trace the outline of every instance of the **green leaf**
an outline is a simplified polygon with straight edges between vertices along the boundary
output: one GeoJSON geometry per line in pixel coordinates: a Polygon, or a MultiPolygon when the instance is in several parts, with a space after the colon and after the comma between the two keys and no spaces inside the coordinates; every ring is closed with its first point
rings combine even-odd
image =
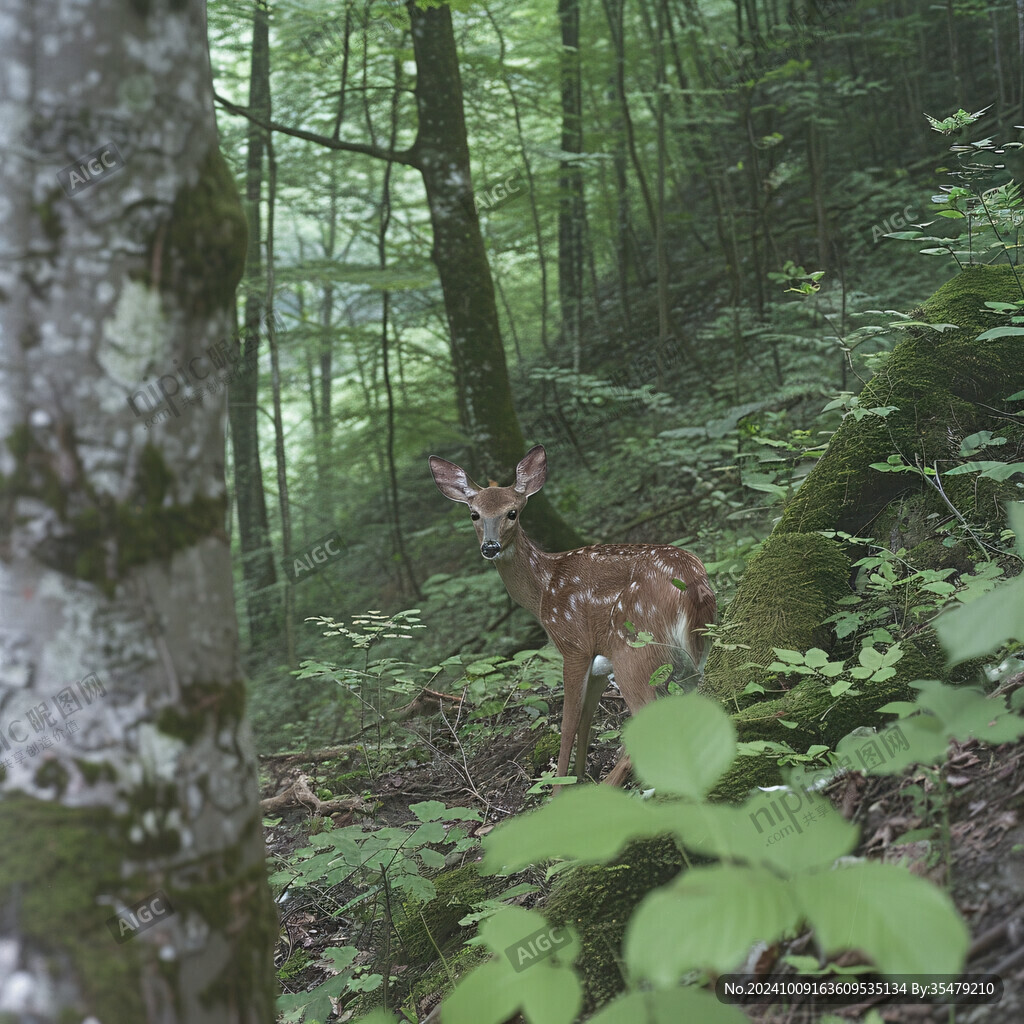
{"type": "MultiPolygon", "coordinates": [[[[795,785],[756,791],[738,808],[729,844],[719,852],[721,856],[741,857],[751,863],[766,865],[785,875],[810,868],[829,865],[856,847],[858,828],[844,819],[827,798],[815,790],[795,785]]],[[[819,773],[795,774],[808,779],[816,774],[829,778],[834,769],[824,769],[819,773]]]]}
{"type": "Polygon", "coordinates": [[[408,807],[420,821],[425,822],[433,821],[444,816],[446,809],[445,805],[441,801],[428,801],[412,804],[408,807]]]}
{"type": "Polygon", "coordinates": [[[736,736],[731,720],[718,703],[695,693],[667,697],[649,704],[629,720],[623,730],[623,740],[639,777],[662,793],[669,793],[696,798],[704,796],[734,760],[736,736]]]}
{"type": "Polygon", "coordinates": [[[442,1017],[446,1024],[500,1024],[520,1010],[531,1024],[572,1024],[582,1005],[582,988],[570,965],[580,951],[579,939],[571,929],[553,929],[541,914],[518,907],[504,907],[481,924],[480,933],[483,944],[497,956],[460,980],[454,991],[444,1002],[442,1017]],[[556,933],[567,942],[554,948],[549,938],[556,933]],[[523,970],[529,969],[528,984],[524,984],[523,970]]]}
{"type": "Polygon", "coordinates": [[[425,867],[432,868],[442,868],[445,864],[445,857],[438,852],[427,847],[420,850],[419,853],[420,858],[425,867]]]}
{"type": "Polygon", "coordinates": [[[997,460],[980,460],[968,462],[952,468],[946,471],[947,476],[953,476],[976,472],[980,472],[983,477],[997,481],[1003,481],[1017,474],[1024,473],[1024,463],[1007,463],[997,460]]]}
{"type": "Polygon", "coordinates": [[[828,663],[828,657],[826,652],[818,648],[811,648],[806,653],[804,658],[806,665],[812,668],[820,669],[828,663]]]}
{"type": "Polygon", "coordinates": [[[1020,336],[1024,335],[1024,327],[1018,327],[1004,326],[990,329],[980,334],[976,340],[982,341],[1011,336],[1020,336]]]}
{"type": "Polygon", "coordinates": [[[780,660],[789,664],[802,665],[805,663],[805,656],[799,652],[785,649],[773,648],[777,656],[780,660]]]}
{"type": "MultiPolygon", "coordinates": [[[[484,874],[510,873],[532,864],[556,858],[575,858],[588,863],[598,863],[613,858],[631,839],[658,834],[664,827],[648,805],[631,797],[622,790],[606,786],[578,786],[559,794],[542,807],[504,822],[482,841],[485,853],[482,869],[484,874]],[[600,822],[602,827],[594,829],[594,822],[600,822]]],[[[671,697],[654,703],[661,705],[671,697]]]]}
{"type": "Polygon", "coordinates": [[[666,682],[672,674],[674,667],[672,663],[667,663],[658,667],[652,675],[649,681],[649,685],[656,687],[660,686],[666,682]]]}
{"type": "Polygon", "coordinates": [[[790,883],[798,904],[814,929],[826,955],[854,948],[866,953],[882,973],[959,974],[963,967],[969,935],[945,891],[893,864],[863,863],[795,878],[790,883]]]}
{"type": "Polygon", "coordinates": [[[939,615],[934,622],[934,627],[951,665],[991,653],[1012,639],[1024,640],[1024,574],[1003,584],[956,609],[939,615]]]}
{"type": "Polygon", "coordinates": [[[770,942],[798,924],[798,909],[786,882],[765,868],[732,865],[693,868],[680,876],[676,882],[650,893],[631,916],[624,940],[624,954],[631,978],[643,978],[664,989],[675,984],[684,973],[693,968],[705,968],[722,973],[738,967],[752,944],[759,940],[770,942]],[[713,922],[714,928],[694,927],[695,922],[713,922]]]}

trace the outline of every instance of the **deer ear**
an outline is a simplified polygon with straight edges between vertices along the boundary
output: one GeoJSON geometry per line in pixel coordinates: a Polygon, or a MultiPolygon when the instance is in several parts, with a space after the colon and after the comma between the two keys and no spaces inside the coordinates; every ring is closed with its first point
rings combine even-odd
{"type": "Polygon", "coordinates": [[[528,497],[540,490],[546,480],[547,471],[546,454],[543,445],[538,445],[530,449],[517,466],[514,490],[518,493],[528,497]]]}
{"type": "Polygon", "coordinates": [[[433,478],[436,485],[443,495],[454,501],[467,504],[476,496],[480,489],[466,474],[464,470],[455,464],[436,456],[430,456],[428,461],[433,478]]]}

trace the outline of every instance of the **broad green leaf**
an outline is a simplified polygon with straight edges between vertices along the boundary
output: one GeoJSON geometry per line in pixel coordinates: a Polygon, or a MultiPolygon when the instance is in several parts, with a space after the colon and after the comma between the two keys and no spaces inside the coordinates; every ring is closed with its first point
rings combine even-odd
{"type": "Polygon", "coordinates": [[[969,935],[945,891],[897,866],[877,863],[863,863],[795,878],[789,883],[801,910],[816,931],[816,937],[826,954],[857,948],[869,956],[880,971],[887,973],[959,974],[963,967],[969,935]]]}
{"type": "Polygon", "coordinates": [[[805,657],[801,652],[785,649],[772,648],[780,660],[789,664],[805,664],[805,657]]]}
{"type": "Polygon", "coordinates": [[[649,704],[631,719],[623,729],[623,739],[637,775],[660,792],[698,798],[703,797],[730,765],[735,757],[735,730],[728,716],[717,703],[695,693],[668,697],[649,704]]]}
{"type": "MultiPolygon", "coordinates": [[[[553,858],[575,858],[585,862],[598,863],[612,858],[632,839],[664,833],[665,828],[649,804],[631,797],[622,790],[606,786],[587,785],[573,788],[554,797],[541,808],[516,817],[500,825],[484,839],[483,874],[507,873],[553,858]]],[[[670,699],[654,702],[660,706],[670,699]]]]}
{"type": "Polygon", "coordinates": [[[892,702],[880,710],[907,716],[910,710],[921,712],[901,719],[874,735],[848,734],[835,747],[838,754],[849,759],[853,767],[881,775],[900,774],[910,763],[935,764],[943,758],[950,740],[978,739],[991,744],[1008,742],[1024,734],[1024,720],[1009,710],[1001,699],[992,699],[977,689],[960,686],[950,686],[934,680],[912,682],[921,692],[916,703],[892,702]]]}
{"type": "Polygon", "coordinates": [[[858,830],[835,810],[827,798],[815,792],[780,787],[766,791],[757,790],[741,805],[672,802],[655,805],[662,832],[672,832],[684,846],[695,854],[771,867],[782,874],[830,864],[855,847],[858,830]]]}
{"type": "Polygon", "coordinates": [[[427,822],[443,817],[446,809],[444,804],[439,801],[425,801],[409,805],[409,808],[420,821],[427,822]]]}
{"type": "Polygon", "coordinates": [[[653,991],[635,991],[619,997],[588,1019],[588,1024],[677,1024],[749,1024],[749,1019],[738,1007],[719,1002],[714,993],[691,987],[682,987],[653,991]]]}
{"type": "Polygon", "coordinates": [[[1008,463],[997,460],[978,460],[965,463],[946,471],[946,475],[962,475],[973,472],[980,472],[984,477],[998,481],[1004,481],[1014,475],[1024,473],[1024,463],[1008,463]]]}
{"type": "MultiPolygon", "coordinates": [[[[827,797],[816,791],[794,786],[754,791],[740,807],[734,808],[736,829],[730,837],[730,846],[718,855],[739,857],[753,864],[768,865],[785,875],[809,868],[829,865],[856,847],[858,828],[844,819],[827,797]]],[[[821,774],[828,776],[832,769],[824,769],[821,774]]]]}
{"type": "Polygon", "coordinates": [[[981,341],[990,340],[1003,337],[1012,336],[1024,336],[1024,327],[1016,327],[1007,326],[989,329],[980,334],[976,340],[981,341]]]}
{"type": "Polygon", "coordinates": [[[569,929],[553,929],[541,914],[518,907],[504,907],[481,924],[480,935],[484,943],[497,957],[463,977],[445,1002],[441,1016],[446,1024],[501,1024],[519,1009],[530,1024],[572,1024],[582,1004],[582,988],[570,966],[580,950],[579,938],[569,929]],[[564,943],[552,944],[552,935],[557,935],[564,943]]]}
{"type": "Polygon", "coordinates": [[[677,984],[683,973],[694,968],[704,968],[723,973],[737,968],[751,946],[759,939],[769,943],[797,924],[799,911],[786,882],[767,869],[724,864],[690,869],[676,881],[647,895],[629,920],[624,943],[624,955],[632,979],[646,979],[663,988],[677,984]],[[713,927],[694,927],[695,922],[713,922],[713,927]]]}
{"type": "Polygon", "coordinates": [[[410,845],[415,846],[430,843],[438,843],[444,841],[446,834],[444,826],[440,822],[432,821],[420,825],[412,835],[409,841],[410,845]]]}
{"type": "Polygon", "coordinates": [[[883,663],[883,657],[874,647],[863,647],[859,653],[858,658],[861,665],[873,671],[881,667],[883,663]]]}
{"type": "Polygon", "coordinates": [[[818,648],[812,648],[807,651],[804,659],[806,665],[812,668],[819,669],[823,668],[829,660],[826,652],[818,648]]]}
{"type": "Polygon", "coordinates": [[[1024,575],[1015,578],[978,597],[974,600],[937,617],[933,625],[952,665],[991,653],[1010,640],[1024,640],[1024,575]]]}

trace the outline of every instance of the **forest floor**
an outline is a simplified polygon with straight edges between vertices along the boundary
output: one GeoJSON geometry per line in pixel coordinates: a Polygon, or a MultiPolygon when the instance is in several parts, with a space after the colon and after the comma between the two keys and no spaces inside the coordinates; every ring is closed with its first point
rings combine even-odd
{"type": "MultiPolygon", "coordinates": [[[[974,742],[951,745],[939,773],[912,770],[899,777],[864,776],[856,771],[835,779],[825,792],[837,809],[861,828],[855,856],[889,862],[905,862],[911,871],[947,888],[971,933],[967,972],[1000,974],[1005,995],[998,1005],[927,1007],[870,1002],[827,1007],[810,1005],[746,1007],[745,1012],[759,1024],[863,1020],[872,1008],[886,1022],[981,1024],[1019,1024],[1024,1012],[1024,741],[993,748],[974,742]]],[[[322,819],[298,802],[280,811],[280,820],[264,829],[271,864],[280,867],[318,831],[355,824],[370,830],[417,821],[409,806],[428,799],[478,810],[483,820],[471,834],[481,837],[502,821],[549,798],[526,794],[532,783],[530,757],[540,737],[526,725],[493,737],[475,753],[468,753],[451,737],[447,745],[433,741],[433,761],[400,765],[369,778],[352,778],[348,794],[358,804],[322,819]]],[[[365,951],[365,963],[374,960],[381,937],[380,914],[369,922],[365,907],[348,917],[335,912],[360,894],[359,884],[347,882],[327,888],[305,887],[279,901],[282,929],[275,959],[284,992],[302,992],[327,980],[333,972],[323,954],[328,947],[354,945],[365,951]]],[[[355,763],[296,755],[261,758],[262,798],[274,797],[301,776],[312,791],[344,795],[334,778],[355,763]]],[[[813,934],[806,932],[762,952],[755,970],[774,977],[785,954],[816,955],[813,934]]],[[[603,775],[615,761],[616,745],[609,743],[592,747],[588,768],[603,775]]],[[[622,722],[621,701],[608,693],[594,734],[622,722]]],[[[837,960],[847,967],[864,961],[849,952],[837,960]]],[[[447,859],[449,868],[475,858],[472,853],[447,859]]],[[[421,1021],[434,1003],[422,1004],[421,1021]]],[[[348,1019],[344,1010],[330,1021],[348,1019]]]]}

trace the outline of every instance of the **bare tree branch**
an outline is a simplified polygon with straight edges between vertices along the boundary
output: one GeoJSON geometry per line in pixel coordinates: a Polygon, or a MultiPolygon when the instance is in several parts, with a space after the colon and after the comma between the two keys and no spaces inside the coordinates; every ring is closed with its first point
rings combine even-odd
{"type": "Polygon", "coordinates": [[[302,129],[285,126],[272,120],[266,122],[252,114],[247,108],[238,106],[215,92],[214,97],[217,103],[230,113],[244,117],[268,131],[273,131],[312,142],[325,148],[362,154],[408,166],[418,168],[414,146],[404,150],[397,151],[371,144],[349,142],[302,129]]]}

